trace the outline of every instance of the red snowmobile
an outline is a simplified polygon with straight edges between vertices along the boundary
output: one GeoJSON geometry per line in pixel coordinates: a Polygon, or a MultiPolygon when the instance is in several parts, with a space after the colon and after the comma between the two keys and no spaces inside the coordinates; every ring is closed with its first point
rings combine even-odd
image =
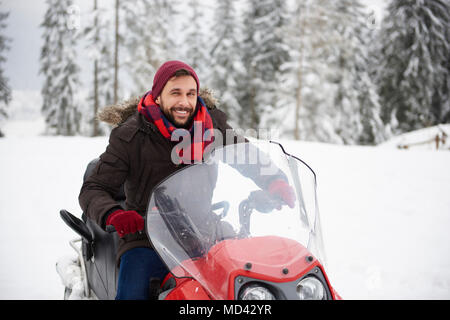
{"type": "MultiPolygon", "coordinates": [[[[232,145],[212,151],[207,161],[185,167],[167,178],[155,187],[151,195],[146,216],[146,233],[155,250],[171,271],[162,283],[149,278],[151,294],[154,299],[179,300],[200,300],[204,299],[239,300],[329,300],[341,298],[331,285],[324,268],[324,253],[316,193],[316,175],[305,162],[285,152],[279,143],[257,141],[232,145]],[[265,182],[281,177],[288,181],[295,191],[296,200],[293,209],[260,187],[265,182]]],[[[117,238],[116,232],[105,232],[83,214],[83,221],[61,209],[62,219],[81,236],[78,247],[74,241],[72,245],[79,253],[71,268],[79,267],[78,288],[78,294],[74,294],[75,282],[67,277],[68,264],[59,263],[58,270],[66,286],[66,298],[84,298],[115,299],[118,271],[114,261],[117,238]]],[[[123,194],[118,196],[118,201],[123,200],[123,194]]]]}

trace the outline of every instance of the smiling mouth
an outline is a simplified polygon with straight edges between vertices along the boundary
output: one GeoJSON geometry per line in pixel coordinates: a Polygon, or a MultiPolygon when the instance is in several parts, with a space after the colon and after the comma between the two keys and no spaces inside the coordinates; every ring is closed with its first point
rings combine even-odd
{"type": "Polygon", "coordinates": [[[187,115],[192,111],[189,109],[190,110],[186,109],[180,109],[176,108],[178,109],[174,109],[173,112],[178,115],[183,116],[187,115]]]}

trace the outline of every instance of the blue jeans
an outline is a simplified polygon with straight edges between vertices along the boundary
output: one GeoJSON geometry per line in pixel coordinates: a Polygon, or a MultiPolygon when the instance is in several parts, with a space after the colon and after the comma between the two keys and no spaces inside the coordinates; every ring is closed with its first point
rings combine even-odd
{"type": "Polygon", "coordinates": [[[159,278],[162,282],[169,271],[156,252],[149,248],[134,248],[124,253],[121,257],[120,267],[118,281],[118,287],[116,296],[116,300],[149,300],[149,284],[150,278],[159,278]]]}

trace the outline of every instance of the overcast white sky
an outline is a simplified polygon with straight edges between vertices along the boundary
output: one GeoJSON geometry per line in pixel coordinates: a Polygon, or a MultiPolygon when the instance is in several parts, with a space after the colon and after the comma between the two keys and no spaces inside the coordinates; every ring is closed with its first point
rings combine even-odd
{"type": "MultiPolygon", "coordinates": [[[[42,28],[39,27],[43,19],[47,6],[45,0],[1,0],[0,9],[3,12],[11,12],[7,21],[6,35],[12,39],[10,43],[11,50],[6,53],[7,61],[5,65],[5,73],[9,80],[10,85],[13,90],[40,90],[43,78],[38,75],[39,71],[39,59],[42,42],[42,28]]],[[[373,9],[377,16],[381,16],[387,0],[366,0],[367,5],[373,9]]],[[[81,11],[81,25],[83,22],[83,13],[87,12],[92,9],[92,0],[73,0],[74,4],[78,5],[81,11]]],[[[100,4],[107,2],[113,0],[99,0],[100,4]]]]}

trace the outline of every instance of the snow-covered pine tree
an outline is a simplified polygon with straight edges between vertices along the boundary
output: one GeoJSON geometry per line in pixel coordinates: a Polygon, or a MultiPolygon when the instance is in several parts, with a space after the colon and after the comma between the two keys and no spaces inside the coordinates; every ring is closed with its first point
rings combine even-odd
{"type": "Polygon", "coordinates": [[[236,0],[231,0],[227,1],[217,1],[214,16],[214,24],[212,28],[214,39],[214,44],[211,50],[211,71],[208,82],[216,94],[220,102],[221,109],[228,115],[230,124],[235,128],[238,123],[238,116],[241,109],[237,96],[239,89],[237,80],[243,77],[244,71],[241,60],[240,49],[242,29],[236,7],[236,0]]]}
{"type": "Polygon", "coordinates": [[[283,118],[287,120],[280,129],[280,134],[291,138],[304,140],[334,142],[338,143],[343,142],[333,128],[334,110],[332,108],[337,87],[335,82],[331,81],[336,74],[335,67],[332,63],[336,52],[337,41],[340,36],[332,25],[330,16],[334,14],[330,0],[294,1],[293,15],[289,28],[286,32],[289,46],[290,59],[282,67],[283,73],[281,91],[285,97],[279,100],[283,104],[276,106],[283,118]]]}
{"type": "Polygon", "coordinates": [[[335,73],[330,81],[336,83],[337,89],[334,99],[334,119],[333,126],[336,133],[342,140],[346,144],[363,143],[368,144],[380,142],[384,137],[382,124],[380,116],[380,106],[374,84],[370,77],[369,60],[369,45],[366,39],[370,31],[369,18],[360,0],[342,0],[337,2],[333,1],[329,4],[334,7],[330,16],[331,24],[339,36],[335,44],[334,53],[329,60],[334,67],[335,73]]]}
{"type": "Polygon", "coordinates": [[[280,84],[277,97],[277,101],[273,112],[266,112],[263,117],[263,121],[267,127],[278,130],[279,134],[284,137],[298,140],[306,137],[306,127],[300,127],[301,118],[300,115],[304,107],[303,97],[304,93],[304,78],[306,73],[305,66],[305,61],[307,57],[307,50],[304,48],[310,43],[306,41],[307,29],[305,2],[294,1],[288,11],[291,15],[288,19],[289,23],[285,26],[283,31],[285,40],[288,47],[288,58],[280,67],[281,72],[279,80],[280,84]]]}
{"type": "Polygon", "coordinates": [[[367,26],[361,29],[358,33],[361,38],[361,46],[365,49],[363,55],[358,55],[355,64],[359,71],[356,84],[356,89],[359,94],[358,98],[360,107],[360,118],[362,127],[362,131],[359,136],[356,142],[363,145],[372,144],[377,144],[385,140],[388,134],[381,118],[381,106],[376,84],[375,77],[377,66],[376,49],[376,39],[379,28],[380,21],[375,20],[374,11],[364,15],[367,26]]]}
{"type": "Polygon", "coordinates": [[[379,65],[377,79],[382,108],[382,120],[389,125],[393,134],[397,134],[429,126],[443,121],[448,113],[448,96],[449,70],[448,66],[450,47],[449,35],[450,25],[450,0],[410,0],[404,1],[394,0],[389,3],[380,34],[379,65]]]}
{"type": "MultiPolygon", "coordinates": [[[[432,104],[432,108],[431,112],[432,114],[433,124],[436,125],[442,123],[450,123],[450,52],[449,50],[447,61],[443,63],[443,68],[448,71],[442,76],[442,82],[433,95],[432,104]]],[[[450,38],[449,34],[450,32],[450,28],[447,32],[447,39],[450,44],[450,38]]]]}
{"type": "MultiPolygon", "coordinates": [[[[0,121],[8,117],[7,109],[6,109],[11,99],[11,90],[9,85],[8,80],[4,74],[2,65],[6,62],[6,58],[4,54],[4,51],[9,49],[8,42],[11,40],[3,34],[3,31],[6,27],[6,20],[10,14],[6,12],[0,12],[0,121]]],[[[4,135],[0,128],[0,138],[4,135]]]]}
{"type": "Polygon", "coordinates": [[[286,5],[285,1],[279,0],[274,1],[268,0],[249,0],[246,12],[244,14],[244,41],[242,47],[242,57],[244,64],[245,72],[245,76],[240,79],[238,86],[240,89],[239,96],[239,103],[242,107],[239,116],[239,123],[242,128],[257,130],[260,125],[261,115],[272,110],[276,102],[276,93],[279,88],[280,67],[288,58],[288,49],[284,42],[283,35],[280,31],[284,28],[285,23],[286,5]]]}
{"type": "Polygon", "coordinates": [[[369,60],[366,35],[369,31],[367,25],[366,16],[359,1],[347,0],[337,2],[329,0],[317,0],[313,1],[296,1],[292,10],[293,16],[286,34],[290,48],[290,59],[282,66],[283,74],[281,92],[284,96],[279,99],[278,114],[289,121],[279,129],[284,136],[299,139],[337,143],[373,143],[380,139],[381,125],[378,98],[367,67],[369,60]]]}
{"type": "Polygon", "coordinates": [[[176,8],[179,3],[173,0],[154,0],[150,1],[142,0],[134,0],[132,1],[124,1],[122,7],[125,23],[120,27],[124,29],[122,38],[124,46],[124,65],[127,72],[133,82],[133,95],[141,95],[151,89],[154,74],[161,64],[175,56],[176,46],[174,42],[174,38],[177,34],[172,22],[176,20],[176,8]]]}
{"type": "Polygon", "coordinates": [[[442,12],[439,11],[440,16],[440,20],[444,28],[440,28],[439,34],[444,37],[437,40],[442,43],[443,50],[440,51],[441,57],[441,64],[438,68],[442,74],[436,79],[437,87],[433,95],[432,99],[431,114],[432,124],[435,125],[442,123],[450,123],[450,1],[446,0],[441,4],[446,5],[435,9],[446,11],[442,12]]]}
{"type": "Polygon", "coordinates": [[[101,125],[96,117],[100,108],[109,105],[113,103],[113,75],[114,67],[111,43],[113,43],[113,33],[111,32],[113,24],[110,18],[112,15],[108,8],[100,7],[97,0],[94,0],[93,10],[89,17],[89,21],[84,31],[83,35],[86,40],[88,53],[93,62],[93,76],[88,99],[88,108],[83,113],[83,118],[87,118],[86,122],[88,126],[86,134],[93,136],[98,136],[106,133],[106,128],[101,125]]]}
{"type": "Polygon", "coordinates": [[[119,76],[120,68],[119,55],[119,51],[121,41],[120,30],[120,25],[122,20],[120,17],[121,8],[126,2],[118,0],[115,0],[114,9],[114,52],[113,56],[114,62],[114,71],[113,94],[113,103],[117,105],[119,98],[119,76]]]}
{"type": "Polygon", "coordinates": [[[363,145],[370,145],[377,144],[383,141],[387,138],[387,133],[384,125],[381,119],[381,110],[380,99],[374,82],[370,75],[370,72],[362,72],[358,77],[359,81],[356,85],[356,89],[359,93],[358,97],[361,126],[362,131],[359,132],[359,134],[354,142],[363,145]]]}
{"type": "Polygon", "coordinates": [[[69,21],[68,11],[72,3],[70,0],[47,0],[47,10],[41,26],[44,30],[43,37],[44,43],[41,49],[40,63],[41,63],[40,71],[45,77],[43,86],[41,92],[43,98],[42,113],[44,114],[46,123],[46,133],[54,135],[74,135],[79,133],[81,116],[76,96],[79,85],[78,73],[80,69],[76,62],[76,29],[69,25],[69,21]]]}
{"type": "Polygon", "coordinates": [[[186,62],[193,67],[200,79],[201,85],[206,84],[209,78],[210,78],[209,73],[211,62],[209,53],[211,44],[206,35],[206,31],[208,26],[205,13],[209,8],[205,6],[204,2],[197,0],[190,0],[186,2],[188,6],[186,14],[187,20],[183,21],[184,25],[184,42],[186,62]]]}

